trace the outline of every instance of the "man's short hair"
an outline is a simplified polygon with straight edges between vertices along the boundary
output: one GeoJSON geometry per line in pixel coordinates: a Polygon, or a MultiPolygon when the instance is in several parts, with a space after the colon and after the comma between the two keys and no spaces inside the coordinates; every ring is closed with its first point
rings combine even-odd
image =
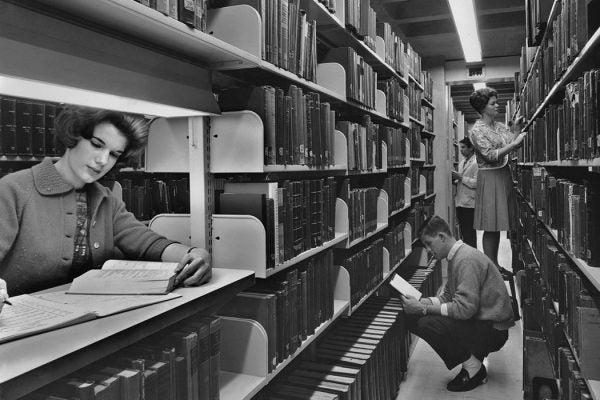
{"type": "Polygon", "coordinates": [[[451,237],[453,236],[450,228],[447,222],[441,217],[437,215],[434,215],[429,218],[425,220],[419,234],[419,238],[422,238],[423,236],[434,237],[440,233],[444,233],[451,237]]]}
{"type": "Polygon", "coordinates": [[[473,147],[472,143],[469,137],[464,137],[463,139],[458,142],[461,143],[465,145],[465,146],[470,148],[473,147]]]}

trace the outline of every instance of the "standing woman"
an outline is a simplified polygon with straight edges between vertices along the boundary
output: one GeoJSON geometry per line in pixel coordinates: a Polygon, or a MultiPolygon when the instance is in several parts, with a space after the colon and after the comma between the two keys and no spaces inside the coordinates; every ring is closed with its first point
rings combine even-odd
{"type": "Polygon", "coordinates": [[[489,88],[483,88],[474,92],[470,97],[470,105],[482,116],[475,123],[470,132],[470,138],[475,150],[479,170],[477,178],[477,184],[475,200],[474,223],[475,230],[484,230],[482,246],[484,253],[498,266],[498,252],[500,236],[500,231],[509,231],[514,228],[516,221],[516,201],[511,172],[508,165],[509,154],[519,148],[526,133],[520,133],[521,124],[513,125],[514,133],[506,125],[493,121],[498,113],[497,92],[489,88]]]}
{"type": "MultiPolygon", "coordinates": [[[[57,117],[55,122],[56,134],[55,142],[62,155],[55,164],[48,158],[31,168],[10,174],[0,180],[0,278],[6,281],[7,291],[12,295],[28,293],[67,283],[88,270],[99,267],[108,259],[115,257],[117,249],[128,258],[137,260],[179,262],[176,284],[197,285],[207,282],[211,277],[210,256],[205,249],[182,245],[157,234],[136,219],[125,207],[123,201],[114,197],[109,189],[97,183],[118,161],[125,161],[143,149],[147,142],[149,126],[145,119],[117,112],[68,105],[57,117]]],[[[8,298],[5,292],[0,302],[8,298]]]]}

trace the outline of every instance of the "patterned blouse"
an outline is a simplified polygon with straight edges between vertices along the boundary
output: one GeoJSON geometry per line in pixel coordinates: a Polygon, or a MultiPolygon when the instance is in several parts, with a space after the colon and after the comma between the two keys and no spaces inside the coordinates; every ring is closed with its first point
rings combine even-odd
{"type": "Polygon", "coordinates": [[[507,165],[508,161],[508,154],[499,159],[497,151],[513,141],[514,135],[510,129],[503,123],[493,122],[492,128],[480,120],[477,120],[472,128],[470,132],[470,138],[475,150],[477,160],[479,169],[494,169],[501,168],[507,165]]]}

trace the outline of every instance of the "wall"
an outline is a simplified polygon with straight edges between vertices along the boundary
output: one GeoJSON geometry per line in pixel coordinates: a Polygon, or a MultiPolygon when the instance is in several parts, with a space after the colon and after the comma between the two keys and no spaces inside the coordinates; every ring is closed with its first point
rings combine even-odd
{"type": "Polygon", "coordinates": [[[484,77],[469,77],[468,74],[467,64],[463,61],[449,61],[444,64],[445,68],[445,82],[477,81],[504,78],[514,78],[514,73],[519,70],[520,60],[519,56],[513,56],[509,57],[503,57],[484,59],[482,63],[485,66],[484,77]]]}

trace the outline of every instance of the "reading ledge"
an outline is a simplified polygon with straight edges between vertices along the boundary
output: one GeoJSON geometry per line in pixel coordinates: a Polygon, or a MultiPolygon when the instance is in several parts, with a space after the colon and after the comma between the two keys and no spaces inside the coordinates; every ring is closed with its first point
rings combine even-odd
{"type": "MultiPolygon", "coordinates": [[[[30,336],[0,344],[0,353],[3,359],[12,361],[0,364],[0,392],[2,399],[17,399],[34,390],[132,344],[168,326],[197,313],[213,312],[239,292],[254,284],[254,272],[247,270],[236,270],[213,268],[211,281],[201,286],[177,288],[173,293],[177,298],[114,314],[101,318],[94,318],[84,322],[30,336]]],[[[65,285],[54,289],[65,291],[69,285],[65,285]]],[[[5,310],[10,307],[5,307],[0,317],[2,321],[5,310]]]]}

